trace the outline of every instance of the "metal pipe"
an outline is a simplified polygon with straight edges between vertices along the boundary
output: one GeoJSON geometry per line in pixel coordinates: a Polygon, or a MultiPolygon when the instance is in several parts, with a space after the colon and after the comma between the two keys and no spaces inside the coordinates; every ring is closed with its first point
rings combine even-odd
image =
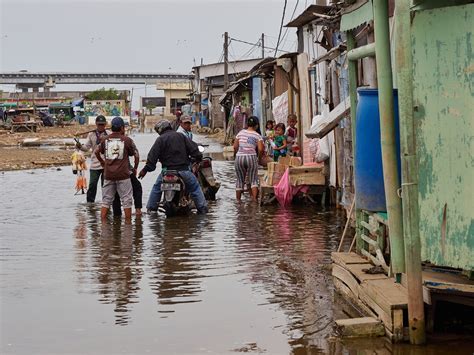
{"type": "Polygon", "coordinates": [[[422,277],[421,250],[419,228],[418,191],[418,170],[416,152],[416,142],[414,129],[413,102],[413,63],[411,43],[410,0],[397,0],[395,4],[396,60],[396,69],[398,84],[400,139],[402,170],[402,189],[403,221],[408,300],[409,334],[411,344],[421,345],[425,343],[425,322],[422,277]]]}
{"type": "MultiPolygon", "coordinates": [[[[393,86],[391,64],[390,42],[388,8],[388,0],[373,0],[375,42],[377,63],[377,74],[379,90],[379,103],[382,159],[385,193],[388,217],[390,244],[391,242],[391,266],[393,273],[400,274],[405,271],[404,243],[403,238],[402,210],[401,201],[398,196],[397,191],[400,186],[398,174],[394,116],[393,93],[393,86]]],[[[400,281],[400,275],[396,275],[397,281],[400,281]]]]}
{"type": "Polygon", "coordinates": [[[347,54],[349,60],[354,61],[361,59],[366,57],[375,56],[375,43],[371,43],[366,45],[349,50],[347,54]]]}

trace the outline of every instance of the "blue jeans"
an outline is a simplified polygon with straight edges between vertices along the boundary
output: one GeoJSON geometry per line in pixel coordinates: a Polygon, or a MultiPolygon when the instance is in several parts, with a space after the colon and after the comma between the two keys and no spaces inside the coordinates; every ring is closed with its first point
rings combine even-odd
{"type": "Polygon", "coordinates": [[[158,209],[158,205],[161,200],[162,194],[161,188],[162,180],[162,175],[161,172],[158,176],[156,181],[151,190],[148,201],[146,206],[147,210],[157,211],[158,209]]]}
{"type": "MultiPolygon", "coordinates": [[[[208,209],[207,206],[207,202],[197,179],[194,174],[190,171],[179,171],[180,178],[182,178],[189,193],[196,206],[198,213],[206,213],[208,209]]],[[[147,203],[147,209],[153,210],[157,210],[158,204],[161,200],[162,193],[161,189],[162,179],[161,173],[154,184],[147,203]]]]}

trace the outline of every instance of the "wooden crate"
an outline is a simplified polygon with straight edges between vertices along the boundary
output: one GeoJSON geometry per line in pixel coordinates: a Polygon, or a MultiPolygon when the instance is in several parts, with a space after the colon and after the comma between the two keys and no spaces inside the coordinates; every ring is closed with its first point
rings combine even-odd
{"type": "Polygon", "coordinates": [[[297,167],[290,167],[290,181],[291,185],[295,186],[300,185],[325,185],[325,177],[322,172],[322,168],[317,166],[299,166],[297,167]]]}
{"type": "Polygon", "coordinates": [[[264,176],[263,180],[266,185],[272,186],[278,184],[282,176],[288,167],[288,166],[275,162],[270,162],[267,166],[267,170],[264,176]]]}

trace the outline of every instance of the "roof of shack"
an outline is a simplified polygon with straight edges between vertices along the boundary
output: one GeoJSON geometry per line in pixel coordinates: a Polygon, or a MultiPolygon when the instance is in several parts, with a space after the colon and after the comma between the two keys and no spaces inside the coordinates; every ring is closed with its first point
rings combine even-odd
{"type": "Polygon", "coordinates": [[[293,20],[284,26],[287,27],[301,27],[319,18],[323,18],[319,15],[327,15],[333,7],[333,6],[314,5],[310,5],[307,9],[303,11],[300,15],[293,20]]]}

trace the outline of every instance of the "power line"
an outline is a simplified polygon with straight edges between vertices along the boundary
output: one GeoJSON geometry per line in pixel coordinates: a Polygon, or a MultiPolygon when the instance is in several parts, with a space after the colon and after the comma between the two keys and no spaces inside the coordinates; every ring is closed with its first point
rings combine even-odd
{"type": "Polygon", "coordinates": [[[274,56],[276,57],[278,51],[278,47],[280,43],[281,34],[284,20],[285,16],[286,9],[287,5],[287,0],[285,0],[284,5],[281,22],[279,32],[277,43],[275,50],[275,52],[274,56]]]}
{"type": "Polygon", "coordinates": [[[254,43],[252,47],[239,58],[242,59],[245,57],[250,57],[253,52],[254,52],[257,47],[258,45],[259,47],[260,40],[258,40],[258,41],[254,43]]]}
{"type": "MultiPolygon", "coordinates": [[[[289,22],[291,22],[293,19],[299,3],[299,0],[297,0],[289,22]]],[[[288,33],[289,27],[286,27],[285,32],[282,37],[282,42],[283,42],[288,33]]],[[[284,43],[286,44],[286,40],[284,43]]]]}
{"type": "MultiPolygon", "coordinates": [[[[237,39],[233,38],[229,38],[232,40],[236,42],[242,43],[254,46],[256,44],[250,42],[237,39]]],[[[276,51],[290,53],[289,51],[279,49],[271,47],[264,46],[266,47],[263,48],[267,49],[276,50],[276,51]]],[[[260,42],[260,40],[256,42],[260,42]]]]}

